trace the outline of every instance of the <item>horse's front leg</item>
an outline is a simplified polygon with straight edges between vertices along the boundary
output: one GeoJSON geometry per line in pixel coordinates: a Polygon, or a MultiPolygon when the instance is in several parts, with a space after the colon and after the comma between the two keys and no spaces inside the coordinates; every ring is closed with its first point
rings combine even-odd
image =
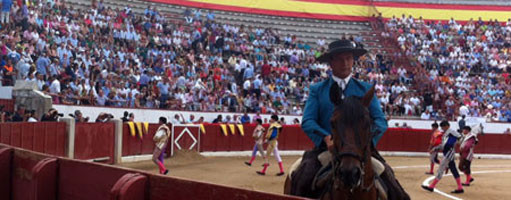
{"type": "Polygon", "coordinates": [[[292,185],[291,180],[289,176],[290,176],[290,173],[287,177],[286,175],[286,178],[284,186],[284,194],[289,195],[291,195],[292,185]]]}

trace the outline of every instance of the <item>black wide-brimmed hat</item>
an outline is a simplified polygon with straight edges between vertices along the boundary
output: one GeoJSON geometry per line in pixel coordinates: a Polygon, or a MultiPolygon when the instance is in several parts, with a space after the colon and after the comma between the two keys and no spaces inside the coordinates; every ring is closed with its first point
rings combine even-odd
{"type": "Polygon", "coordinates": [[[328,62],[331,58],[333,56],[338,53],[351,52],[353,53],[354,57],[358,57],[364,55],[368,51],[358,46],[355,43],[349,40],[337,40],[335,41],[334,41],[329,44],[327,52],[324,53],[316,59],[317,61],[322,62],[328,62]]]}

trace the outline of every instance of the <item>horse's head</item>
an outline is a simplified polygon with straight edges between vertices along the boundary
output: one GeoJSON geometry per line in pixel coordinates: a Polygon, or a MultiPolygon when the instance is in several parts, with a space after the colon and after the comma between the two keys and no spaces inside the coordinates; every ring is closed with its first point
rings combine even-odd
{"type": "Polygon", "coordinates": [[[371,121],[368,108],[374,95],[374,86],[361,98],[352,96],[342,99],[339,87],[335,83],[330,90],[330,98],[336,107],[331,119],[332,133],[332,137],[335,148],[332,153],[334,166],[334,182],[338,185],[342,185],[347,189],[353,189],[359,186],[362,182],[364,170],[366,162],[370,162],[370,147],[372,136],[370,131],[371,121]]]}

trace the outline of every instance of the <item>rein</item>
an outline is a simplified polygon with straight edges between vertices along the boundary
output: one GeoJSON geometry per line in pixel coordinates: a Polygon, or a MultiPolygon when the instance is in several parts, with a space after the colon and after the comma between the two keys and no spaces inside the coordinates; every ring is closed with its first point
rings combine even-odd
{"type": "MultiPolygon", "coordinates": [[[[377,177],[373,174],[372,180],[369,185],[365,186],[365,171],[364,171],[367,159],[367,149],[371,140],[369,140],[369,143],[364,145],[363,150],[363,155],[361,156],[353,152],[340,152],[336,151],[333,153],[334,158],[331,160],[333,168],[333,174],[330,180],[330,184],[326,190],[330,193],[331,198],[333,198],[332,191],[332,184],[336,190],[340,188],[340,181],[336,178],[340,175],[337,174],[337,169],[339,169],[342,162],[341,161],[343,157],[352,157],[358,160],[361,164],[361,178],[359,181],[358,186],[349,190],[352,195],[354,188],[360,188],[364,192],[369,192],[374,186],[374,181],[377,177]]],[[[361,146],[360,137],[361,136],[357,135],[355,137],[358,146],[361,146]]],[[[345,138],[343,134],[339,134],[341,138],[342,145],[344,145],[345,138]]]]}

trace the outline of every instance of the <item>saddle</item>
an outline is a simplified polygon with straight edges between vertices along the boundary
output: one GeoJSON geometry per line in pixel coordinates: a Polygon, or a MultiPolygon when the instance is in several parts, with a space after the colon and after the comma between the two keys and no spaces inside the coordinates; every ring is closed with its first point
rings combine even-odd
{"type": "MultiPolygon", "coordinates": [[[[304,197],[315,198],[319,198],[324,189],[326,189],[326,185],[333,174],[332,166],[331,162],[327,161],[328,155],[319,156],[326,151],[315,149],[310,151],[305,152],[301,160],[297,160],[296,166],[295,166],[293,171],[290,171],[289,175],[292,185],[291,194],[304,197]]],[[[375,173],[379,175],[375,177],[375,187],[377,188],[379,195],[379,199],[386,200],[386,199],[393,200],[409,200],[410,198],[395,178],[392,169],[388,166],[383,158],[378,153],[373,151],[372,156],[373,169],[375,169],[375,173]]]]}
{"type": "MultiPolygon", "coordinates": [[[[328,182],[333,174],[332,155],[329,151],[325,151],[318,155],[318,159],[322,165],[322,167],[317,173],[314,178],[312,186],[312,190],[321,190],[325,189],[328,182]]],[[[385,166],[378,160],[372,157],[371,158],[372,167],[376,175],[375,182],[375,186],[378,192],[379,200],[387,200],[387,188],[382,180],[379,176],[385,171],[385,166]]]]}

